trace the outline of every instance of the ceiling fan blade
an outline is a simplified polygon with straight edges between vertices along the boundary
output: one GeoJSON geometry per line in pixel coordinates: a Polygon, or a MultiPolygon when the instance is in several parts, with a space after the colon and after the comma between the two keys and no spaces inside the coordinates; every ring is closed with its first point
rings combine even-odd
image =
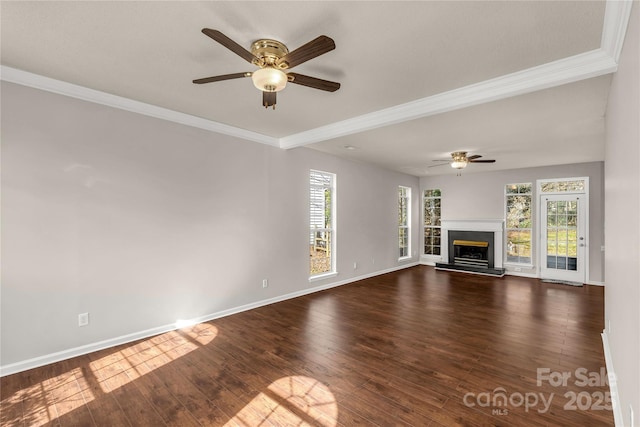
{"type": "Polygon", "coordinates": [[[253,54],[231,39],[219,31],[207,28],[203,28],[202,32],[206,35],[230,50],[238,55],[247,61],[251,63],[259,60],[253,54]]]}
{"type": "Polygon", "coordinates": [[[494,163],[497,161],[495,160],[469,160],[470,163],[494,163]]]}
{"type": "Polygon", "coordinates": [[[296,49],[288,53],[277,61],[277,65],[283,68],[292,68],[316,57],[335,49],[335,44],[333,40],[327,36],[321,35],[315,39],[296,49]]]}
{"type": "Polygon", "coordinates": [[[340,88],[340,83],[325,80],[295,73],[287,73],[288,77],[292,78],[291,83],[293,83],[313,88],[330,92],[334,92],[340,88]]]}
{"type": "MultiPolygon", "coordinates": [[[[447,161],[447,162],[442,163],[433,165],[427,166],[427,168],[437,167],[441,166],[448,165],[451,163],[447,161]]],[[[433,160],[436,161],[438,160],[433,160]]]]}
{"type": "Polygon", "coordinates": [[[468,156],[467,159],[469,161],[477,159],[483,157],[480,155],[471,155],[473,156],[468,156]]]}
{"type": "Polygon", "coordinates": [[[262,103],[265,108],[272,107],[275,111],[276,100],[276,96],[277,92],[269,92],[263,91],[263,99],[262,103]]]}
{"type": "Polygon", "coordinates": [[[246,77],[250,77],[252,73],[248,72],[243,73],[238,73],[223,75],[215,76],[193,80],[193,84],[201,84],[214,82],[233,79],[246,77]]]}

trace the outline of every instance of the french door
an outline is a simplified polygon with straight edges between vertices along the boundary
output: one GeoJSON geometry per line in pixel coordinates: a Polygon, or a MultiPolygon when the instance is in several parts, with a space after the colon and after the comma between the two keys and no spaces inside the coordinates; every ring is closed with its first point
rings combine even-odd
{"type": "Polygon", "coordinates": [[[587,246],[585,230],[587,198],[585,194],[566,194],[546,195],[542,194],[540,198],[541,216],[541,239],[540,252],[541,278],[545,279],[572,282],[581,284],[585,282],[586,251],[587,246]]]}

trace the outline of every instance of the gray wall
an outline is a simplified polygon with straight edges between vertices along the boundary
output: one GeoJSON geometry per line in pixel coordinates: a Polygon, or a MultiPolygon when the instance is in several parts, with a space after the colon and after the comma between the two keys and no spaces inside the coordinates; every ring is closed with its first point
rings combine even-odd
{"type": "MultiPolygon", "coordinates": [[[[4,367],[99,342],[117,339],[174,323],[177,319],[192,319],[396,268],[406,265],[398,262],[397,185],[412,187],[414,224],[418,224],[418,178],[336,158],[305,148],[286,151],[38,90],[2,82],[2,238],[1,362],[4,367]],[[308,282],[308,176],[310,168],[337,173],[337,277],[318,282],[308,282]],[[90,312],[90,326],[78,327],[78,313],[90,312]],[[270,287],[261,288],[266,277],[270,287]]],[[[414,226],[413,241],[417,252],[418,229],[414,226]]]]}
{"type": "MultiPolygon", "coordinates": [[[[421,178],[420,183],[421,189],[438,188],[442,190],[442,219],[448,220],[457,219],[505,219],[505,188],[506,184],[531,182],[534,186],[533,201],[534,216],[537,214],[537,194],[535,190],[536,180],[543,179],[577,177],[589,177],[589,268],[586,279],[591,283],[602,284],[604,280],[604,255],[601,249],[604,244],[604,180],[603,162],[588,163],[486,172],[477,172],[463,171],[461,176],[448,175],[428,176],[421,178]]],[[[538,275],[537,253],[534,248],[533,259],[534,269],[524,269],[519,274],[538,275]]],[[[534,228],[534,247],[537,240],[537,230],[534,228]]],[[[468,167],[478,169],[483,165],[472,165],[468,167]]],[[[507,271],[513,272],[511,267],[507,266],[507,271]]]]}
{"type": "Polygon", "coordinates": [[[613,77],[606,119],[606,136],[607,134],[605,177],[606,205],[606,247],[605,264],[606,268],[605,313],[608,340],[612,357],[612,367],[616,375],[624,426],[630,426],[630,406],[633,407],[636,427],[640,422],[640,187],[640,73],[640,4],[634,2],[632,13],[619,64],[618,72],[613,77]]]}

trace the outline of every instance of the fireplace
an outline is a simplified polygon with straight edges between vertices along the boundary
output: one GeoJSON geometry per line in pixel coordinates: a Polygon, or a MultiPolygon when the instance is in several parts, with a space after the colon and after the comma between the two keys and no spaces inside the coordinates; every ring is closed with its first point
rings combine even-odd
{"type": "Polygon", "coordinates": [[[454,249],[453,254],[453,263],[457,265],[463,265],[489,268],[488,253],[489,242],[483,241],[453,240],[453,245],[454,249]]]}
{"type": "Polygon", "coordinates": [[[436,263],[436,269],[447,270],[455,270],[473,273],[503,276],[505,271],[502,267],[502,260],[503,220],[466,220],[462,221],[448,220],[442,220],[442,226],[443,230],[442,235],[442,263],[436,263]]]}
{"type": "Polygon", "coordinates": [[[482,268],[495,268],[495,260],[493,247],[494,245],[494,233],[486,231],[452,230],[447,233],[448,251],[448,264],[472,266],[482,268]]]}

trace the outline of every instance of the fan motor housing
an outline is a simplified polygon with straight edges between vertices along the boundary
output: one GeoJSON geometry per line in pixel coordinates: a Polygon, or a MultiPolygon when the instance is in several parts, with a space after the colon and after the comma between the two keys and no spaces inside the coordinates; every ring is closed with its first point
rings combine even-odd
{"type": "Polygon", "coordinates": [[[251,53],[259,59],[257,65],[263,68],[269,66],[283,69],[288,67],[288,63],[284,62],[277,64],[277,61],[289,53],[288,47],[282,43],[278,41],[270,39],[261,39],[254,42],[251,47],[251,53]]]}

